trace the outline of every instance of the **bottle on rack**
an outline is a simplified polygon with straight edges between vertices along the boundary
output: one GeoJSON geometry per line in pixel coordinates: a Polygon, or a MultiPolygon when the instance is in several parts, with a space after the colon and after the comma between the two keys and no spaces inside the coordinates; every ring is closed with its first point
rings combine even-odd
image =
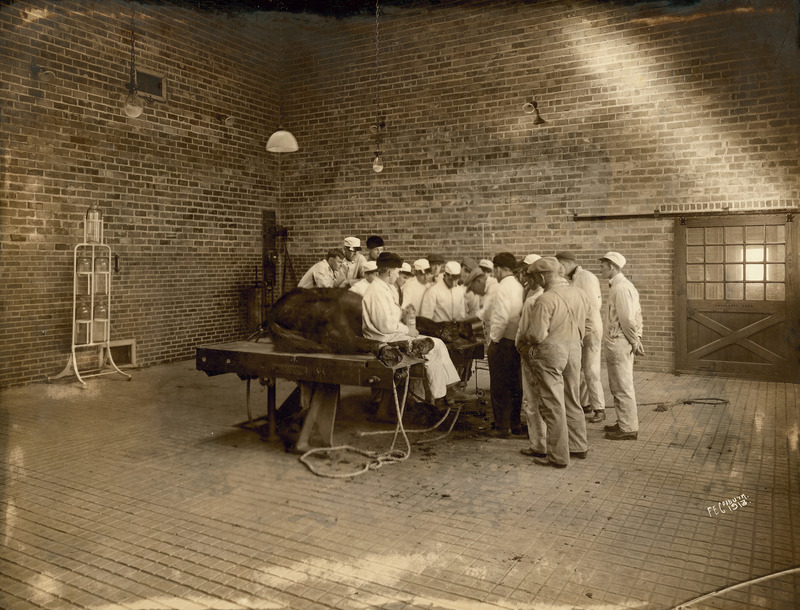
{"type": "Polygon", "coordinates": [[[92,334],[92,338],[93,342],[104,342],[108,340],[108,308],[105,302],[99,301],[95,304],[94,310],[94,314],[92,334]]]}

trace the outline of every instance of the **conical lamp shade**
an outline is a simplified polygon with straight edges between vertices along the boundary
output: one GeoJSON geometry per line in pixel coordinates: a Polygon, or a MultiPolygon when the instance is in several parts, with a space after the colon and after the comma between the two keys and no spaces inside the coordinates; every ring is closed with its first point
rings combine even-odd
{"type": "Polygon", "coordinates": [[[293,152],[297,151],[299,147],[296,139],[290,132],[282,129],[279,129],[269,137],[266,147],[267,151],[272,152],[293,152]]]}

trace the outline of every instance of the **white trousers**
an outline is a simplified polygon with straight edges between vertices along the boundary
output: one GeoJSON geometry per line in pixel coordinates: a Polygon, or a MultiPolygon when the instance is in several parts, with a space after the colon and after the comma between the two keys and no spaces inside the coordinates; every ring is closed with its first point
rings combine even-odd
{"type": "Polygon", "coordinates": [[[447,386],[460,381],[461,379],[458,372],[453,364],[446,346],[440,338],[430,337],[434,343],[434,348],[425,356],[426,360],[425,366],[426,374],[426,379],[433,399],[442,398],[446,396],[447,386]]]}
{"type": "Polygon", "coordinates": [[[633,373],[634,357],[631,346],[624,336],[611,340],[604,339],[603,346],[605,350],[609,387],[612,394],[618,422],[620,429],[624,432],[633,432],[638,431],[638,413],[633,380],[633,373]]]}

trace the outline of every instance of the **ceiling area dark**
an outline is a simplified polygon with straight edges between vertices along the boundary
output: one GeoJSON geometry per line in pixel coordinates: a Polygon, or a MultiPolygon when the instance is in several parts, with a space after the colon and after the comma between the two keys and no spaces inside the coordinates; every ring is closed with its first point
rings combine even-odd
{"type": "MultiPolygon", "coordinates": [[[[209,12],[232,13],[264,11],[280,11],[296,13],[306,13],[330,17],[343,18],[356,15],[375,14],[376,0],[157,0],[153,1],[143,0],[148,4],[169,4],[209,12]]],[[[415,6],[439,6],[443,0],[380,0],[380,6],[408,7],[415,6]]],[[[448,4],[453,4],[452,0],[448,4]]]]}

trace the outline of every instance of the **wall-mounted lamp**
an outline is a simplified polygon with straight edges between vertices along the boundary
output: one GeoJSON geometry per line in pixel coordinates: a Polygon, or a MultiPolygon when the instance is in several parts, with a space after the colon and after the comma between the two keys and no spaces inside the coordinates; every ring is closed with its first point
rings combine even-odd
{"type": "Polygon", "coordinates": [[[538,108],[538,104],[536,100],[531,100],[533,101],[527,102],[523,105],[523,111],[527,114],[535,114],[534,125],[541,125],[547,122],[541,118],[538,108]]]}
{"type": "Polygon", "coordinates": [[[33,77],[37,79],[41,82],[52,82],[55,78],[55,74],[53,71],[35,64],[31,64],[30,70],[33,77]]]}
{"type": "Polygon", "coordinates": [[[228,127],[232,127],[235,123],[235,118],[231,116],[222,114],[219,114],[215,117],[218,121],[228,127]]]}

